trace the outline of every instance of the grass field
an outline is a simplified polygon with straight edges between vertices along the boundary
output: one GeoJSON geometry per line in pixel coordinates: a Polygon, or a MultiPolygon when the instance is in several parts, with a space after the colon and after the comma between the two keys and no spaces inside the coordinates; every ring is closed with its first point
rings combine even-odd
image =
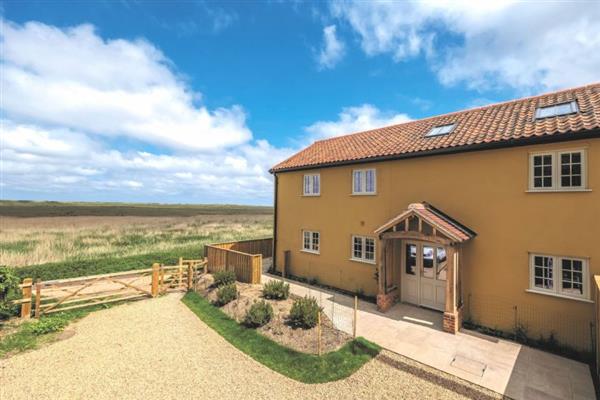
{"type": "Polygon", "coordinates": [[[272,209],[267,207],[221,206],[195,206],[76,203],[65,203],[3,202],[0,206],[0,264],[28,270],[38,269],[45,271],[40,278],[45,279],[63,277],[122,270],[127,266],[134,268],[148,267],[150,262],[167,262],[178,257],[200,256],[204,243],[267,237],[272,235],[272,209]],[[87,211],[103,215],[86,215],[87,211]],[[133,215],[116,215],[131,211],[133,215]]]}

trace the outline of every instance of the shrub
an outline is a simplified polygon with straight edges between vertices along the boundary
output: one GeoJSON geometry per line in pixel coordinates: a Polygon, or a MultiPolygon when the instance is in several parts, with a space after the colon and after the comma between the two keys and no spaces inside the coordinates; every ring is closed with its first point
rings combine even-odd
{"type": "Polygon", "coordinates": [[[235,283],[236,279],[235,274],[233,271],[219,271],[214,273],[213,278],[214,276],[214,285],[217,287],[228,285],[235,283]]]}
{"type": "Polygon", "coordinates": [[[317,325],[318,319],[318,315],[321,310],[315,298],[306,296],[306,297],[295,300],[290,311],[289,320],[290,324],[294,327],[300,327],[305,329],[312,328],[317,325]]]}
{"type": "Polygon", "coordinates": [[[17,313],[18,307],[11,302],[19,298],[19,279],[14,270],[8,267],[0,266],[0,320],[4,320],[16,315],[17,313]]]}
{"type": "Polygon", "coordinates": [[[255,328],[260,327],[268,323],[273,317],[273,309],[271,305],[265,301],[262,300],[253,304],[248,311],[244,319],[244,323],[246,326],[255,328]]]}
{"type": "Polygon", "coordinates": [[[69,323],[69,319],[65,317],[58,315],[46,317],[34,322],[27,326],[28,331],[37,336],[51,333],[60,331],[69,323]]]}
{"type": "Polygon", "coordinates": [[[263,296],[268,299],[272,299],[277,300],[287,299],[289,296],[290,285],[282,281],[277,280],[273,280],[266,283],[263,288],[263,296]]]}
{"type": "Polygon", "coordinates": [[[220,287],[217,291],[217,297],[216,304],[219,306],[223,306],[236,299],[237,299],[238,295],[237,289],[235,283],[231,283],[220,287]]]}

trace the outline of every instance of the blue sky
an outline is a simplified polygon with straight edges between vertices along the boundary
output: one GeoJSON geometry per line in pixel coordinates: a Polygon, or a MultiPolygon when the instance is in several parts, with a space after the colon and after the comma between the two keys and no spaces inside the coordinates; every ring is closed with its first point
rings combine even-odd
{"type": "Polygon", "coordinates": [[[2,101],[2,199],[28,199],[271,204],[273,184],[267,168],[314,140],[542,92],[600,80],[600,5],[596,2],[533,3],[491,2],[382,3],[372,2],[308,2],[96,1],[65,2],[49,1],[7,1],[2,7],[2,101]]]}

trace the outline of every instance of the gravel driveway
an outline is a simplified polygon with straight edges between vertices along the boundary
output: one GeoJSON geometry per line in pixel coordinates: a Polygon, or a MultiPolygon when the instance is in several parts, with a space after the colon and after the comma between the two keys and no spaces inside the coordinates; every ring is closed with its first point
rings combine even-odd
{"type": "Polygon", "coordinates": [[[88,399],[173,399],[177,398],[236,399],[335,398],[339,399],[384,398],[421,399],[425,398],[456,399],[473,398],[488,399],[490,393],[419,365],[395,354],[385,351],[346,380],[323,384],[309,385],[296,382],[270,370],[240,352],[208,327],[180,302],[180,293],[141,301],[93,313],[69,328],[77,331],[73,336],[45,347],[0,361],[0,396],[1,400],[34,398],[67,399],[83,398],[88,399]]]}

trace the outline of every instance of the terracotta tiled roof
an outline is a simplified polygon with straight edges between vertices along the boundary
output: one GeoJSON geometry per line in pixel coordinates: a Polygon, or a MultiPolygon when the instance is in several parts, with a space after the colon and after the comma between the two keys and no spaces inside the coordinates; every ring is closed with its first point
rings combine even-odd
{"type": "Polygon", "coordinates": [[[380,234],[398,224],[407,218],[414,215],[419,217],[442,232],[449,237],[457,242],[464,242],[476,236],[476,233],[426,202],[414,203],[409,205],[407,210],[390,220],[374,231],[376,234],[380,234]]]}
{"type": "Polygon", "coordinates": [[[572,139],[575,135],[600,129],[600,82],[585,86],[497,104],[442,115],[381,128],[318,141],[272,168],[272,172],[313,167],[344,162],[365,161],[371,159],[381,159],[465,149],[481,147],[486,144],[501,146],[515,145],[547,137],[551,139],[562,140],[572,139]],[[537,107],[569,102],[576,100],[579,108],[579,113],[536,120],[535,116],[537,107]],[[424,137],[433,127],[456,123],[451,134],[435,137],[424,137]]]}

